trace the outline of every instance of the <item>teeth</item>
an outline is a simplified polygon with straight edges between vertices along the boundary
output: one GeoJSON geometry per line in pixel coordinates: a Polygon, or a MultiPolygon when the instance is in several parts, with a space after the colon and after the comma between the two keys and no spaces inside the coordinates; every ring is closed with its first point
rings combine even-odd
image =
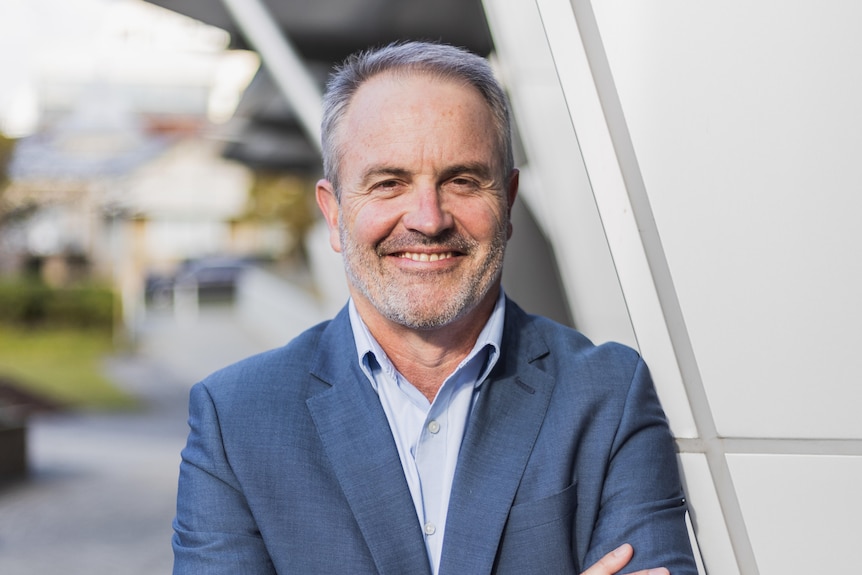
{"type": "Polygon", "coordinates": [[[426,262],[435,262],[444,259],[448,259],[454,256],[453,252],[435,253],[419,253],[405,252],[400,255],[405,258],[413,261],[426,262]]]}

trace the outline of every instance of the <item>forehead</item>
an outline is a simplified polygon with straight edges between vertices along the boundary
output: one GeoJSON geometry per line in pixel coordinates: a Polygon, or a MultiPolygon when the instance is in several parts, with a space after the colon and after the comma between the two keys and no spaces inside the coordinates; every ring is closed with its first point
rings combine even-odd
{"type": "Polygon", "coordinates": [[[461,106],[470,106],[488,111],[486,103],[477,89],[463,80],[431,72],[402,70],[380,73],[366,80],[355,92],[348,107],[348,116],[353,112],[367,113],[375,110],[385,114],[407,110],[414,110],[418,107],[449,108],[461,106]]]}
{"type": "MultiPolygon", "coordinates": [[[[492,114],[486,102],[477,89],[459,80],[420,73],[384,73],[369,79],[354,94],[339,128],[339,139],[343,162],[352,164],[363,159],[371,159],[392,161],[406,157],[445,160],[448,156],[459,155],[462,162],[467,160],[496,164],[495,130],[492,114]]],[[[342,168],[350,168],[343,163],[342,168]]]]}

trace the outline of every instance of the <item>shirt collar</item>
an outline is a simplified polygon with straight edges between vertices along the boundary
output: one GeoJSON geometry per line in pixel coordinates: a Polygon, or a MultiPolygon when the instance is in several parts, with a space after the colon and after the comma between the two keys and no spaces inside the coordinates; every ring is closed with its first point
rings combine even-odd
{"type": "MultiPolygon", "coordinates": [[[[505,313],[505,295],[502,287],[494,308],[488,320],[480,333],[472,350],[459,366],[458,370],[471,361],[478,355],[487,351],[487,358],[484,362],[484,368],[475,382],[477,388],[495,365],[500,355],[505,313]]],[[[376,391],[377,383],[371,372],[370,361],[376,361],[380,369],[391,374],[395,374],[395,369],[384,351],[368,329],[357,310],[354,302],[351,297],[348,303],[349,318],[354,338],[359,365],[369,378],[376,391]]]]}

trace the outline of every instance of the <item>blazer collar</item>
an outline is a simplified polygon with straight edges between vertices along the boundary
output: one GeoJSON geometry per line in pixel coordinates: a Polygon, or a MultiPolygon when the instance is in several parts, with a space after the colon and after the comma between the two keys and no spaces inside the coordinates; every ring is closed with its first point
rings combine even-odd
{"type": "Polygon", "coordinates": [[[541,334],[517,305],[508,300],[500,361],[488,380],[482,386],[463,441],[451,495],[440,569],[440,575],[469,573],[475,575],[490,573],[511,506],[548,408],[555,379],[533,365],[535,360],[550,352],[541,334]]]}
{"type": "Polygon", "coordinates": [[[430,567],[423,537],[397,451],[385,414],[375,393],[358,365],[348,315],[345,307],[323,332],[312,365],[312,375],[331,386],[306,401],[332,467],[381,575],[400,575],[405,574],[430,575],[430,567]]]}

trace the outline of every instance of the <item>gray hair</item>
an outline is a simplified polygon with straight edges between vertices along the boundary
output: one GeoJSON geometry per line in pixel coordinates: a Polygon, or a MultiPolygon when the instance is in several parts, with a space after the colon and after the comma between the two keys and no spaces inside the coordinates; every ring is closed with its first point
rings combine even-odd
{"type": "Polygon", "coordinates": [[[336,195],[340,197],[339,173],[341,154],[339,147],[338,128],[346,113],[352,98],[363,83],[375,76],[386,72],[427,73],[448,79],[460,80],[477,89],[486,102],[492,114],[504,180],[514,167],[509,106],[504,90],[495,77],[487,60],[464,49],[437,43],[411,41],[390,44],[382,48],[355,53],[347,58],[334,72],[330,78],[323,99],[323,115],[321,129],[321,141],[324,177],[332,183],[336,195]]]}

